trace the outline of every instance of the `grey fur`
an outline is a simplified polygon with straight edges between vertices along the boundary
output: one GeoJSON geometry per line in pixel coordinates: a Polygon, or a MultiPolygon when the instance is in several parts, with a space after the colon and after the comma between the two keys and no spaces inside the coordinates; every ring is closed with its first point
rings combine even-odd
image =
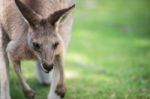
{"type": "MultiPolygon", "coordinates": [[[[49,65],[55,63],[52,72],[48,75],[51,75],[51,86],[49,94],[47,99],[59,99],[64,96],[65,90],[64,73],[63,69],[64,63],[64,57],[65,51],[69,41],[72,24],[72,15],[69,10],[74,7],[69,7],[73,4],[73,0],[18,0],[0,0],[0,13],[1,11],[0,18],[0,99],[11,99],[9,89],[9,80],[8,71],[9,73],[8,66],[9,64],[7,55],[12,62],[19,81],[22,89],[27,99],[34,99],[35,93],[26,82],[26,81],[21,72],[21,66],[20,62],[23,60],[35,60],[40,62],[40,64],[45,63],[49,65]],[[33,44],[35,43],[41,46],[40,52],[35,50],[33,44]],[[54,49],[53,46],[58,41],[58,46],[54,49]],[[56,19],[57,15],[59,17],[56,19]],[[54,24],[51,23],[54,22],[54,24]]],[[[39,67],[36,68],[39,74],[39,80],[42,83],[49,83],[45,79],[47,75],[41,72],[39,67]]]]}
{"type": "Polygon", "coordinates": [[[50,84],[50,78],[49,74],[45,73],[41,68],[41,65],[38,61],[36,64],[36,69],[37,77],[40,83],[46,85],[50,84]]]}

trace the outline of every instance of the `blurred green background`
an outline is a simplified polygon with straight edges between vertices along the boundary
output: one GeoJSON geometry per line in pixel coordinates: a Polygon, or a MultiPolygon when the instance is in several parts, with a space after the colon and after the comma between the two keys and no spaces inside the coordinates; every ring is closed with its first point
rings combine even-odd
{"type": "MultiPolygon", "coordinates": [[[[73,29],[72,38],[69,47],[67,51],[65,71],[66,77],[67,89],[68,87],[67,93],[65,99],[150,99],[150,0],[77,0],[76,3],[75,17],[73,29]]],[[[43,86],[39,84],[36,78],[34,63],[35,62],[27,61],[22,63],[23,72],[27,80],[27,81],[36,92],[37,94],[36,99],[46,99],[49,88],[49,86],[43,86]]],[[[14,99],[25,99],[22,92],[20,88],[14,71],[11,71],[11,94],[14,99]]]]}

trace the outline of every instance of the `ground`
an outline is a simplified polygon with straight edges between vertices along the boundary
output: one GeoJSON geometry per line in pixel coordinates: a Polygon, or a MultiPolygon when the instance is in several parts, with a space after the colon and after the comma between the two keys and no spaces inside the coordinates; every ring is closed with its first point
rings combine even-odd
{"type": "MultiPolygon", "coordinates": [[[[82,0],[78,0],[75,12],[75,18],[72,37],[70,44],[68,48],[67,53],[65,64],[65,69],[67,88],[68,88],[67,93],[65,99],[150,99],[150,19],[150,11],[149,13],[150,6],[150,2],[147,0],[82,0]]],[[[26,61],[22,63],[23,73],[27,79],[27,81],[37,93],[36,99],[46,99],[49,90],[49,86],[43,86],[38,83],[36,76],[34,62],[30,61],[26,61]]],[[[21,90],[19,86],[18,81],[14,72],[11,65],[10,82],[12,99],[25,99],[21,90]]]]}

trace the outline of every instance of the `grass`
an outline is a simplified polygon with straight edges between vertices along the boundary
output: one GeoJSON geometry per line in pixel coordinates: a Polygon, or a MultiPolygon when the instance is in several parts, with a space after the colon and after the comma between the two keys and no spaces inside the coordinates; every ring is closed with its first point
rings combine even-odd
{"type": "MultiPolygon", "coordinates": [[[[65,71],[66,75],[66,81],[68,90],[65,99],[150,99],[150,38],[150,23],[149,19],[150,15],[149,9],[150,2],[147,0],[82,0],[78,0],[76,9],[75,14],[75,22],[74,22],[72,38],[67,52],[65,71]]],[[[28,82],[37,93],[36,99],[46,99],[49,87],[40,85],[37,80],[35,70],[34,63],[30,61],[22,63],[23,72],[28,82]]],[[[11,71],[11,93],[12,99],[25,99],[21,90],[19,87],[18,81],[14,72],[15,71],[11,71]]]]}

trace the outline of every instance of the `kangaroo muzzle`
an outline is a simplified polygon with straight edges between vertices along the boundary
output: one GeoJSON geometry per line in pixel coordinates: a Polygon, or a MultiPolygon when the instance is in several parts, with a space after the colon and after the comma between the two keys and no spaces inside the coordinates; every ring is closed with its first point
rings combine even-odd
{"type": "Polygon", "coordinates": [[[45,73],[49,73],[53,68],[54,64],[48,64],[44,62],[44,63],[41,64],[41,66],[43,70],[45,73]]]}

